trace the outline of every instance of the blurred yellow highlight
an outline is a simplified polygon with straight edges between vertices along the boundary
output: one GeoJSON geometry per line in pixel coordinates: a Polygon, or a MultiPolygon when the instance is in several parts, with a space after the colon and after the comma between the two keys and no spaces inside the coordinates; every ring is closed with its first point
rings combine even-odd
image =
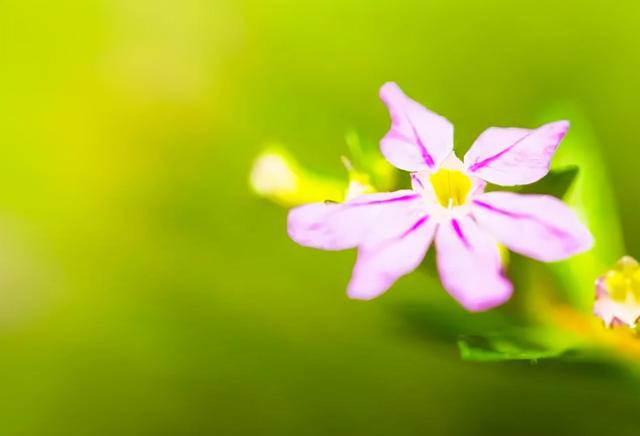
{"type": "Polygon", "coordinates": [[[335,201],[345,200],[347,188],[346,181],[342,182],[315,174],[301,167],[297,161],[284,150],[278,147],[269,147],[255,159],[250,175],[250,185],[254,193],[261,197],[268,199],[284,207],[290,207],[306,203],[330,200],[335,201]]]}

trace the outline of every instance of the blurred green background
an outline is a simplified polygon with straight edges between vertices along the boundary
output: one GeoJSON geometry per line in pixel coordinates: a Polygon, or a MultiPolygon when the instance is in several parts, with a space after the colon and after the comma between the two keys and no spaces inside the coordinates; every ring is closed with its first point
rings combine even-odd
{"type": "Polygon", "coordinates": [[[416,273],[401,279],[388,294],[372,302],[349,301],[344,294],[355,252],[327,253],[298,247],[285,236],[286,211],[252,195],[246,182],[253,158],[267,141],[281,141],[308,167],[343,177],[339,156],[345,152],[344,133],[352,128],[374,144],[388,128],[388,114],[376,95],[381,83],[394,79],[413,97],[450,119],[456,125],[456,145],[463,151],[486,126],[534,126],[549,107],[564,103],[576,108],[588,119],[606,158],[601,167],[612,174],[629,254],[639,254],[640,238],[637,180],[640,161],[637,108],[640,97],[640,2],[539,1],[219,0],[1,0],[0,5],[0,371],[0,435],[356,435],[637,434],[640,383],[617,366],[555,362],[482,364],[461,361],[453,338],[443,337],[430,328],[430,321],[453,311],[461,319],[484,317],[464,313],[429,274],[416,273]]]}

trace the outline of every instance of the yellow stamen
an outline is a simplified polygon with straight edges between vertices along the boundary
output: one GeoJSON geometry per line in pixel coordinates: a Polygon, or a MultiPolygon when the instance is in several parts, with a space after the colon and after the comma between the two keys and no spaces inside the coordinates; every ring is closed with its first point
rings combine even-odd
{"type": "Polygon", "coordinates": [[[450,208],[463,205],[466,201],[472,187],[472,183],[470,178],[461,172],[456,170],[442,169],[430,176],[430,180],[439,203],[446,208],[450,208]]]}

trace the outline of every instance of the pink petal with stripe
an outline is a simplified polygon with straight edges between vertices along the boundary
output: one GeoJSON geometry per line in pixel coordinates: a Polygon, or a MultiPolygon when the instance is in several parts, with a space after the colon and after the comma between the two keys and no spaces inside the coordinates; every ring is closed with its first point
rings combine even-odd
{"type": "Polygon", "coordinates": [[[381,141],[381,150],[386,159],[396,167],[408,171],[436,170],[453,150],[453,126],[447,119],[430,111],[404,94],[397,84],[390,82],[381,87],[380,96],[390,112],[392,124],[390,130],[381,141]]]}
{"type": "Polygon", "coordinates": [[[406,221],[403,227],[396,228],[396,233],[374,243],[370,243],[360,247],[357,261],[348,290],[348,294],[351,298],[367,300],[374,298],[383,293],[400,277],[413,271],[420,265],[432,241],[436,226],[426,214],[410,221],[408,228],[406,221]]]}
{"type": "Polygon", "coordinates": [[[341,250],[355,247],[368,240],[373,241],[384,239],[391,231],[397,231],[396,222],[404,217],[408,217],[421,195],[409,190],[402,190],[390,193],[379,193],[363,195],[341,204],[335,203],[312,203],[292,209],[289,213],[288,220],[288,232],[290,237],[300,245],[327,250],[341,250]]]}
{"type": "Polygon", "coordinates": [[[493,235],[510,250],[535,259],[548,262],[562,260],[590,249],[593,244],[593,237],[571,209],[557,198],[544,195],[528,195],[505,192],[492,192],[482,194],[475,198],[472,205],[472,212],[478,223],[493,235]]]}
{"type": "Polygon", "coordinates": [[[517,128],[501,128],[493,127],[484,131],[477,139],[464,157],[464,162],[468,172],[489,182],[503,186],[530,184],[542,178],[548,173],[551,160],[560,142],[568,130],[569,125],[568,121],[558,121],[541,126],[533,130],[517,128]]]}
{"type": "Polygon", "coordinates": [[[493,238],[479,227],[469,215],[461,218],[441,223],[436,234],[437,263],[441,281],[445,289],[465,308],[470,311],[481,311],[489,309],[504,303],[510,298],[513,289],[511,282],[503,275],[502,264],[497,243],[493,238]]]}

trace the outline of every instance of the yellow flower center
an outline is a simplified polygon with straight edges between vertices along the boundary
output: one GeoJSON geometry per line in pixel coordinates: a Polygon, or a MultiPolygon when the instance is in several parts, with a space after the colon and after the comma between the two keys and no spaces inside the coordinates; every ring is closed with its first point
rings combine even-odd
{"type": "Polygon", "coordinates": [[[443,207],[448,208],[465,204],[472,187],[472,182],[470,178],[461,172],[456,170],[441,169],[430,176],[430,181],[432,185],[438,201],[443,207]]]}
{"type": "Polygon", "coordinates": [[[610,298],[619,302],[627,302],[629,298],[634,300],[640,302],[640,266],[633,258],[626,256],[619,261],[613,269],[607,272],[605,280],[605,284],[610,298]]]}

